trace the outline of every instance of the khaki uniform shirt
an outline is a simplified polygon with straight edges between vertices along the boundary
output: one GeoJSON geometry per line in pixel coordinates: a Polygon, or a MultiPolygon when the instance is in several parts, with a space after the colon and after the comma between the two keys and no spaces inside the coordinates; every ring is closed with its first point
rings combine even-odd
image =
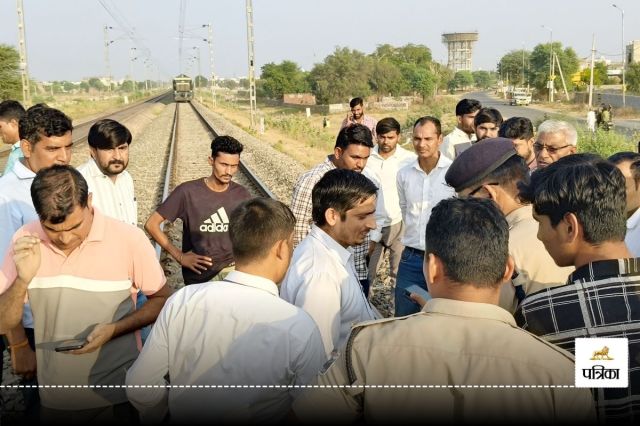
{"type": "Polygon", "coordinates": [[[318,376],[319,385],[356,385],[352,387],[307,389],[294,403],[293,408],[297,417],[304,422],[348,422],[363,416],[365,422],[391,422],[396,425],[411,422],[481,422],[503,424],[527,422],[592,424],[595,420],[594,404],[590,390],[585,388],[537,388],[533,389],[452,387],[448,385],[574,385],[574,362],[571,354],[517,327],[511,314],[496,305],[431,298],[420,313],[405,317],[363,323],[356,326],[344,351],[334,363],[318,376]],[[361,387],[365,385],[435,385],[441,388],[403,388],[361,387]]]}
{"type": "Polygon", "coordinates": [[[518,277],[511,282],[507,282],[502,286],[499,305],[513,314],[519,304],[514,286],[521,285],[526,296],[530,295],[546,288],[559,286],[565,284],[568,276],[576,269],[572,267],[558,267],[545,248],[543,243],[537,238],[538,228],[538,222],[533,218],[532,205],[527,205],[513,211],[506,216],[509,227],[509,254],[513,257],[518,277]]]}

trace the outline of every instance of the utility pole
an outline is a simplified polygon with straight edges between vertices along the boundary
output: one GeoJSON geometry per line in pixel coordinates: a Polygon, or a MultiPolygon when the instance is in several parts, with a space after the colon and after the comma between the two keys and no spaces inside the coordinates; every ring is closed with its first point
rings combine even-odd
{"type": "Polygon", "coordinates": [[[110,65],[109,52],[109,46],[111,43],[110,39],[109,41],[108,30],[113,28],[106,25],[104,27],[104,54],[106,70],[106,76],[108,84],[108,92],[111,93],[111,89],[112,81],[110,65]]]}
{"type": "Polygon", "coordinates": [[[201,63],[200,48],[194,45],[192,49],[197,51],[198,70],[198,74],[196,77],[195,81],[196,85],[196,89],[199,88],[198,79],[199,76],[201,76],[201,63]]]}
{"type": "Polygon", "coordinates": [[[256,125],[256,86],[255,88],[254,45],[253,16],[252,0],[246,0],[247,30],[248,52],[248,57],[249,73],[248,77],[249,81],[249,88],[251,123],[251,127],[255,129],[256,125]]]}
{"type": "Polygon", "coordinates": [[[592,51],[591,55],[590,74],[590,79],[589,94],[588,101],[589,107],[591,110],[593,103],[592,104],[593,99],[593,95],[594,75],[594,70],[595,48],[595,32],[592,37],[592,51]]]}
{"type": "Polygon", "coordinates": [[[522,49],[522,73],[521,82],[521,86],[524,87],[525,75],[525,70],[524,72],[525,64],[525,53],[524,44],[523,42],[522,49]]]}
{"type": "Polygon", "coordinates": [[[22,88],[23,102],[25,107],[31,105],[30,83],[29,80],[27,56],[25,32],[24,15],[23,0],[17,0],[18,29],[19,37],[19,65],[21,73],[22,88]]]}
{"type": "Polygon", "coordinates": [[[552,29],[543,25],[542,27],[550,31],[550,41],[549,48],[550,46],[549,64],[549,79],[547,85],[549,92],[549,101],[551,104],[554,100],[554,81],[555,77],[554,72],[553,49],[553,38],[552,33],[553,35],[552,29]]]}
{"type": "Polygon", "coordinates": [[[215,81],[214,67],[213,46],[213,42],[212,27],[211,23],[203,25],[208,27],[208,39],[204,40],[208,43],[209,50],[210,72],[210,87],[212,99],[212,106],[215,107],[216,105],[215,87],[214,89],[215,81]]]}
{"type": "Polygon", "coordinates": [[[131,47],[129,51],[129,80],[133,82],[133,62],[138,58],[134,58],[133,55],[135,50],[137,50],[136,47],[131,47]]]}
{"type": "Polygon", "coordinates": [[[611,5],[621,11],[622,27],[621,43],[622,51],[622,93],[623,107],[627,106],[626,105],[626,88],[625,75],[626,55],[624,41],[624,10],[615,4],[611,5]]]}
{"type": "Polygon", "coordinates": [[[562,83],[566,99],[568,101],[570,100],[567,89],[565,81],[561,67],[558,57],[555,53],[554,56],[556,64],[557,63],[559,70],[562,83]]]}

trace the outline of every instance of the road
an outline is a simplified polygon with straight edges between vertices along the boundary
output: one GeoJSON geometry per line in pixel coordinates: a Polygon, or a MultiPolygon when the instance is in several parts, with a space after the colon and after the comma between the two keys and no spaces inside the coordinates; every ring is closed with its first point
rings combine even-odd
{"type": "MultiPolygon", "coordinates": [[[[546,115],[551,118],[562,116],[562,118],[566,118],[566,115],[555,113],[546,108],[515,106],[510,106],[506,100],[497,99],[486,92],[470,92],[465,97],[476,99],[481,102],[483,106],[496,108],[500,111],[505,119],[515,116],[528,118],[535,124],[542,120],[546,115]]],[[[614,123],[616,131],[625,135],[634,140],[638,137],[637,133],[640,132],[640,120],[616,120],[614,110],[614,123]]],[[[569,121],[584,127],[587,120],[579,118],[571,118],[569,121]]]]}

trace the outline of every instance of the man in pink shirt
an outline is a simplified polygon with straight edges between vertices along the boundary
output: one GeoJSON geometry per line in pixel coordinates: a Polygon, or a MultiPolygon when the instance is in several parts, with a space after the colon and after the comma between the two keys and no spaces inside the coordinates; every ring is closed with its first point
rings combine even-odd
{"type": "MultiPolygon", "coordinates": [[[[39,385],[124,385],[126,370],[138,356],[140,345],[139,329],[155,320],[171,292],[149,241],[143,232],[134,226],[104,216],[92,206],[86,182],[79,172],[69,166],[54,166],[38,172],[31,187],[33,203],[40,220],[28,223],[16,232],[0,269],[0,332],[9,329],[20,322],[24,302],[28,298],[33,309],[38,379],[39,385]],[[134,309],[138,289],[148,296],[148,302],[139,310],[134,309]],[[70,339],[76,340],[73,345],[69,344],[70,339]]],[[[55,422],[72,418],[76,421],[98,418],[106,420],[120,418],[120,413],[129,411],[125,390],[117,387],[64,389],[40,387],[43,420],[55,422]]]]}
{"type": "Polygon", "coordinates": [[[377,138],[376,137],[376,130],[377,120],[369,115],[365,115],[363,106],[364,102],[362,98],[357,97],[350,100],[350,112],[347,116],[343,121],[341,125],[341,129],[355,124],[361,124],[366,126],[371,131],[373,139],[377,138]]]}

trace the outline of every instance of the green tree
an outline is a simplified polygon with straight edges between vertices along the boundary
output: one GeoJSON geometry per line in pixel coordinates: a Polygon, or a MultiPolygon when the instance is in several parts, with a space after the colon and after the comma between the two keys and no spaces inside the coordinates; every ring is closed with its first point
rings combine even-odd
{"type": "Polygon", "coordinates": [[[453,80],[453,86],[457,89],[464,89],[474,84],[474,80],[473,76],[471,72],[466,70],[462,70],[464,71],[459,71],[455,73],[453,80]]]}
{"type": "Polygon", "coordinates": [[[279,64],[271,63],[265,64],[262,68],[261,77],[260,77],[262,89],[267,97],[274,99],[281,99],[285,93],[301,93],[308,92],[310,88],[306,75],[294,61],[285,60],[279,64]]]}
{"type": "MultiPolygon", "coordinates": [[[[543,93],[549,91],[546,87],[550,69],[550,43],[536,45],[531,55],[531,84],[543,93]]],[[[570,47],[564,48],[560,42],[553,42],[553,51],[556,55],[561,66],[562,70],[568,90],[572,90],[573,86],[570,77],[573,73],[574,75],[578,69],[579,61],[574,50],[570,47]]],[[[556,64],[555,69],[555,74],[557,77],[554,81],[554,86],[557,90],[562,88],[562,83],[559,75],[559,71],[556,64]]]]}
{"type": "Polygon", "coordinates": [[[369,80],[369,84],[373,92],[384,97],[386,95],[397,96],[405,94],[411,89],[405,77],[398,66],[392,62],[376,60],[373,65],[373,69],[369,80]]]}
{"type": "Polygon", "coordinates": [[[0,44],[0,99],[21,99],[22,86],[20,74],[19,61],[19,55],[16,49],[11,46],[0,44]]]}
{"type": "Polygon", "coordinates": [[[124,80],[120,88],[122,91],[127,92],[133,92],[134,90],[134,82],[130,80],[124,80]]]}
{"type": "Polygon", "coordinates": [[[525,85],[529,80],[529,70],[528,70],[531,57],[531,52],[526,50],[513,50],[502,57],[498,63],[497,70],[502,80],[508,80],[511,84],[520,85],[520,84],[525,85]],[[523,66],[523,61],[524,63],[524,69],[523,66]]]}
{"type": "Polygon", "coordinates": [[[207,78],[201,75],[197,75],[194,80],[194,87],[202,88],[207,87],[208,87],[209,81],[207,78]]]}
{"type": "Polygon", "coordinates": [[[432,72],[425,67],[422,67],[415,64],[407,63],[402,66],[402,72],[410,86],[412,91],[422,96],[423,100],[432,95],[435,85],[435,78],[432,72]]]}
{"type": "Polygon", "coordinates": [[[103,84],[101,80],[95,77],[91,77],[86,83],[90,86],[88,87],[94,88],[100,91],[104,91],[107,87],[103,84]]]}
{"type": "Polygon", "coordinates": [[[226,88],[231,89],[231,90],[235,89],[240,85],[235,80],[231,79],[226,79],[221,82],[220,81],[220,86],[226,88]]]}
{"type": "Polygon", "coordinates": [[[473,71],[472,74],[475,86],[482,89],[486,89],[490,87],[496,83],[496,78],[494,72],[484,71],[473,71]]]}
{"type": "MultiPolygon", "coordinates": [[[[606,83],[608,78],[607,71],[607,66],[605,62],[596,62],[594,65],[594,80],[593,84],[597,87],[606,83]]],[[[590,68],[585,68],[580,74],[580,80],[582,84],[587,86],[590,84],[590,80],[591,72],[590,68]]]]}
{"type": "Polygon", "coordinates": [[[67,81],[63,81],[62,84],[62,86],[65,92],[70,92],[74,91],[77,87],[76,85],[71,82],[67,81]]]}
{"type": "Polygon", "coordinates": [[[239,86],[242,88],[247,89],[249,89],[249,80],[246,78],[241,78],[239,82],[239,86]]]}
{"type": "Polygon", "coordinates": [[[372,59],[361,52],[344,47],[337,47],[333,53],[325,58],[323,62],[314,66],[310,73],[309,79],[312,91],[320,103],[332,103],[343,102],[354,96],[366,97],[370,94],[369,77],[373,68],[372,59]]]}
{"type": "Polygon", "coordinates": [[[629,64],[626,71],[625,80],[628,90],[633,92],[640,93],[640,63],[633,63],[629,64]]]}
{"type": "Polygon", "coordinates": [[[418,66],[428,66],[428,64],[432,62],[432,56],[431,51],[427,46],[410,44],[400,47],[395,47],[388,44],[384,44],[378,46],[372,56],[377,59],[391,62],[398,66],[408,63],[414,64],[418,66]]]}

